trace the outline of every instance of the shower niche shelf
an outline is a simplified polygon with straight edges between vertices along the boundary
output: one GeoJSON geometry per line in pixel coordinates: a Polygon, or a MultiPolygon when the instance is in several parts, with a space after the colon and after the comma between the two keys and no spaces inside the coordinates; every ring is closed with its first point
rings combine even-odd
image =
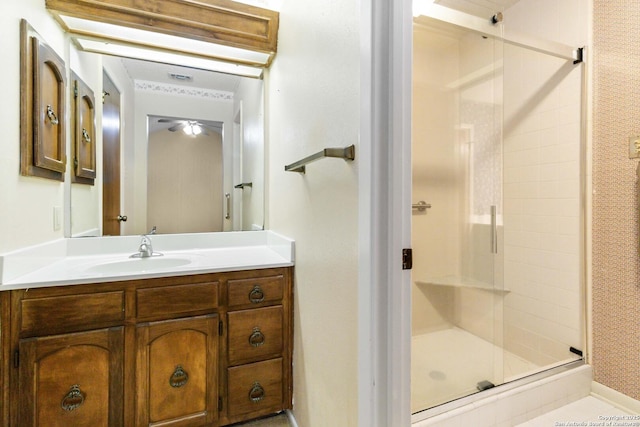
{"type": "Polygon", "coordinates": [[[467,288],[485,290],[505,294],[510,292],[510,289],[496,288],[493,284],[475,279],[461,276],[443,276],[441,277],[424,279],[415,281],[416,284],[422,286],[437,286],[459,288],[467,288]]]}

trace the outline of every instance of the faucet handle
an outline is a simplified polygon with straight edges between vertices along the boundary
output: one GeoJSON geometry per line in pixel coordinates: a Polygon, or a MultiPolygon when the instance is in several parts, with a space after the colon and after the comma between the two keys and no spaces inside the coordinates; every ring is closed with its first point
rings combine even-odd
{"type": "Polygon", "coordinates": [[[140,243],[139,250],[140,257],[145,258],[153,256],[153,251],[151,239],[146,235],[141,235],[142,239],[140,243]]]}

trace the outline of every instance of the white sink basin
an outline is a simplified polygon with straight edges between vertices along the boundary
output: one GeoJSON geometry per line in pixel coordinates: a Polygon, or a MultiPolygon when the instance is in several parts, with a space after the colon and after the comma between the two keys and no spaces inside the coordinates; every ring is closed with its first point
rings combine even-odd
{"type": "Polygon", "coordinates": [[[190,265],[193,261],[192,257],[182,256],[161,256],[159,257],[137,258],[129,258],[124,260],[114,261],[93,265],[84,270],[89,273],[110,274],[144,272],[156,271],[190,265]]]}

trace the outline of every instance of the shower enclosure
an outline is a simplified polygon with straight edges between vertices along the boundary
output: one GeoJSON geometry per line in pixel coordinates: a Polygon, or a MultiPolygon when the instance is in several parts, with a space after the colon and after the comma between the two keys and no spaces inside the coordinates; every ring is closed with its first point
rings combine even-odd
{"type": "Polygon", "coordinates": [[[487,2],[442,0],[434,3],[424,0],[414,0],[412,159],[413,208],[412,223],[413,270],[412,275],[412,412],[416,413],[438,405],[580,359],[584,350],[583,325],[583,251],[582,140],[583,70],[581,50],[536,36],[516,34],[528,28],[536,1],[505,1],[498,5],[487,2]]]}

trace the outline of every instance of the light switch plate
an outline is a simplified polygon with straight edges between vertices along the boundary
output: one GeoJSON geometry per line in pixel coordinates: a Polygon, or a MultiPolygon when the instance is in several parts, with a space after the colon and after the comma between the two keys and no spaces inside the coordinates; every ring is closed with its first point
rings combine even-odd
{"type": "Polygon", "coordinates": [[[637,135],[629,137],[629,158],[631,159],[640,158],[640,135],[637,135]]]}

